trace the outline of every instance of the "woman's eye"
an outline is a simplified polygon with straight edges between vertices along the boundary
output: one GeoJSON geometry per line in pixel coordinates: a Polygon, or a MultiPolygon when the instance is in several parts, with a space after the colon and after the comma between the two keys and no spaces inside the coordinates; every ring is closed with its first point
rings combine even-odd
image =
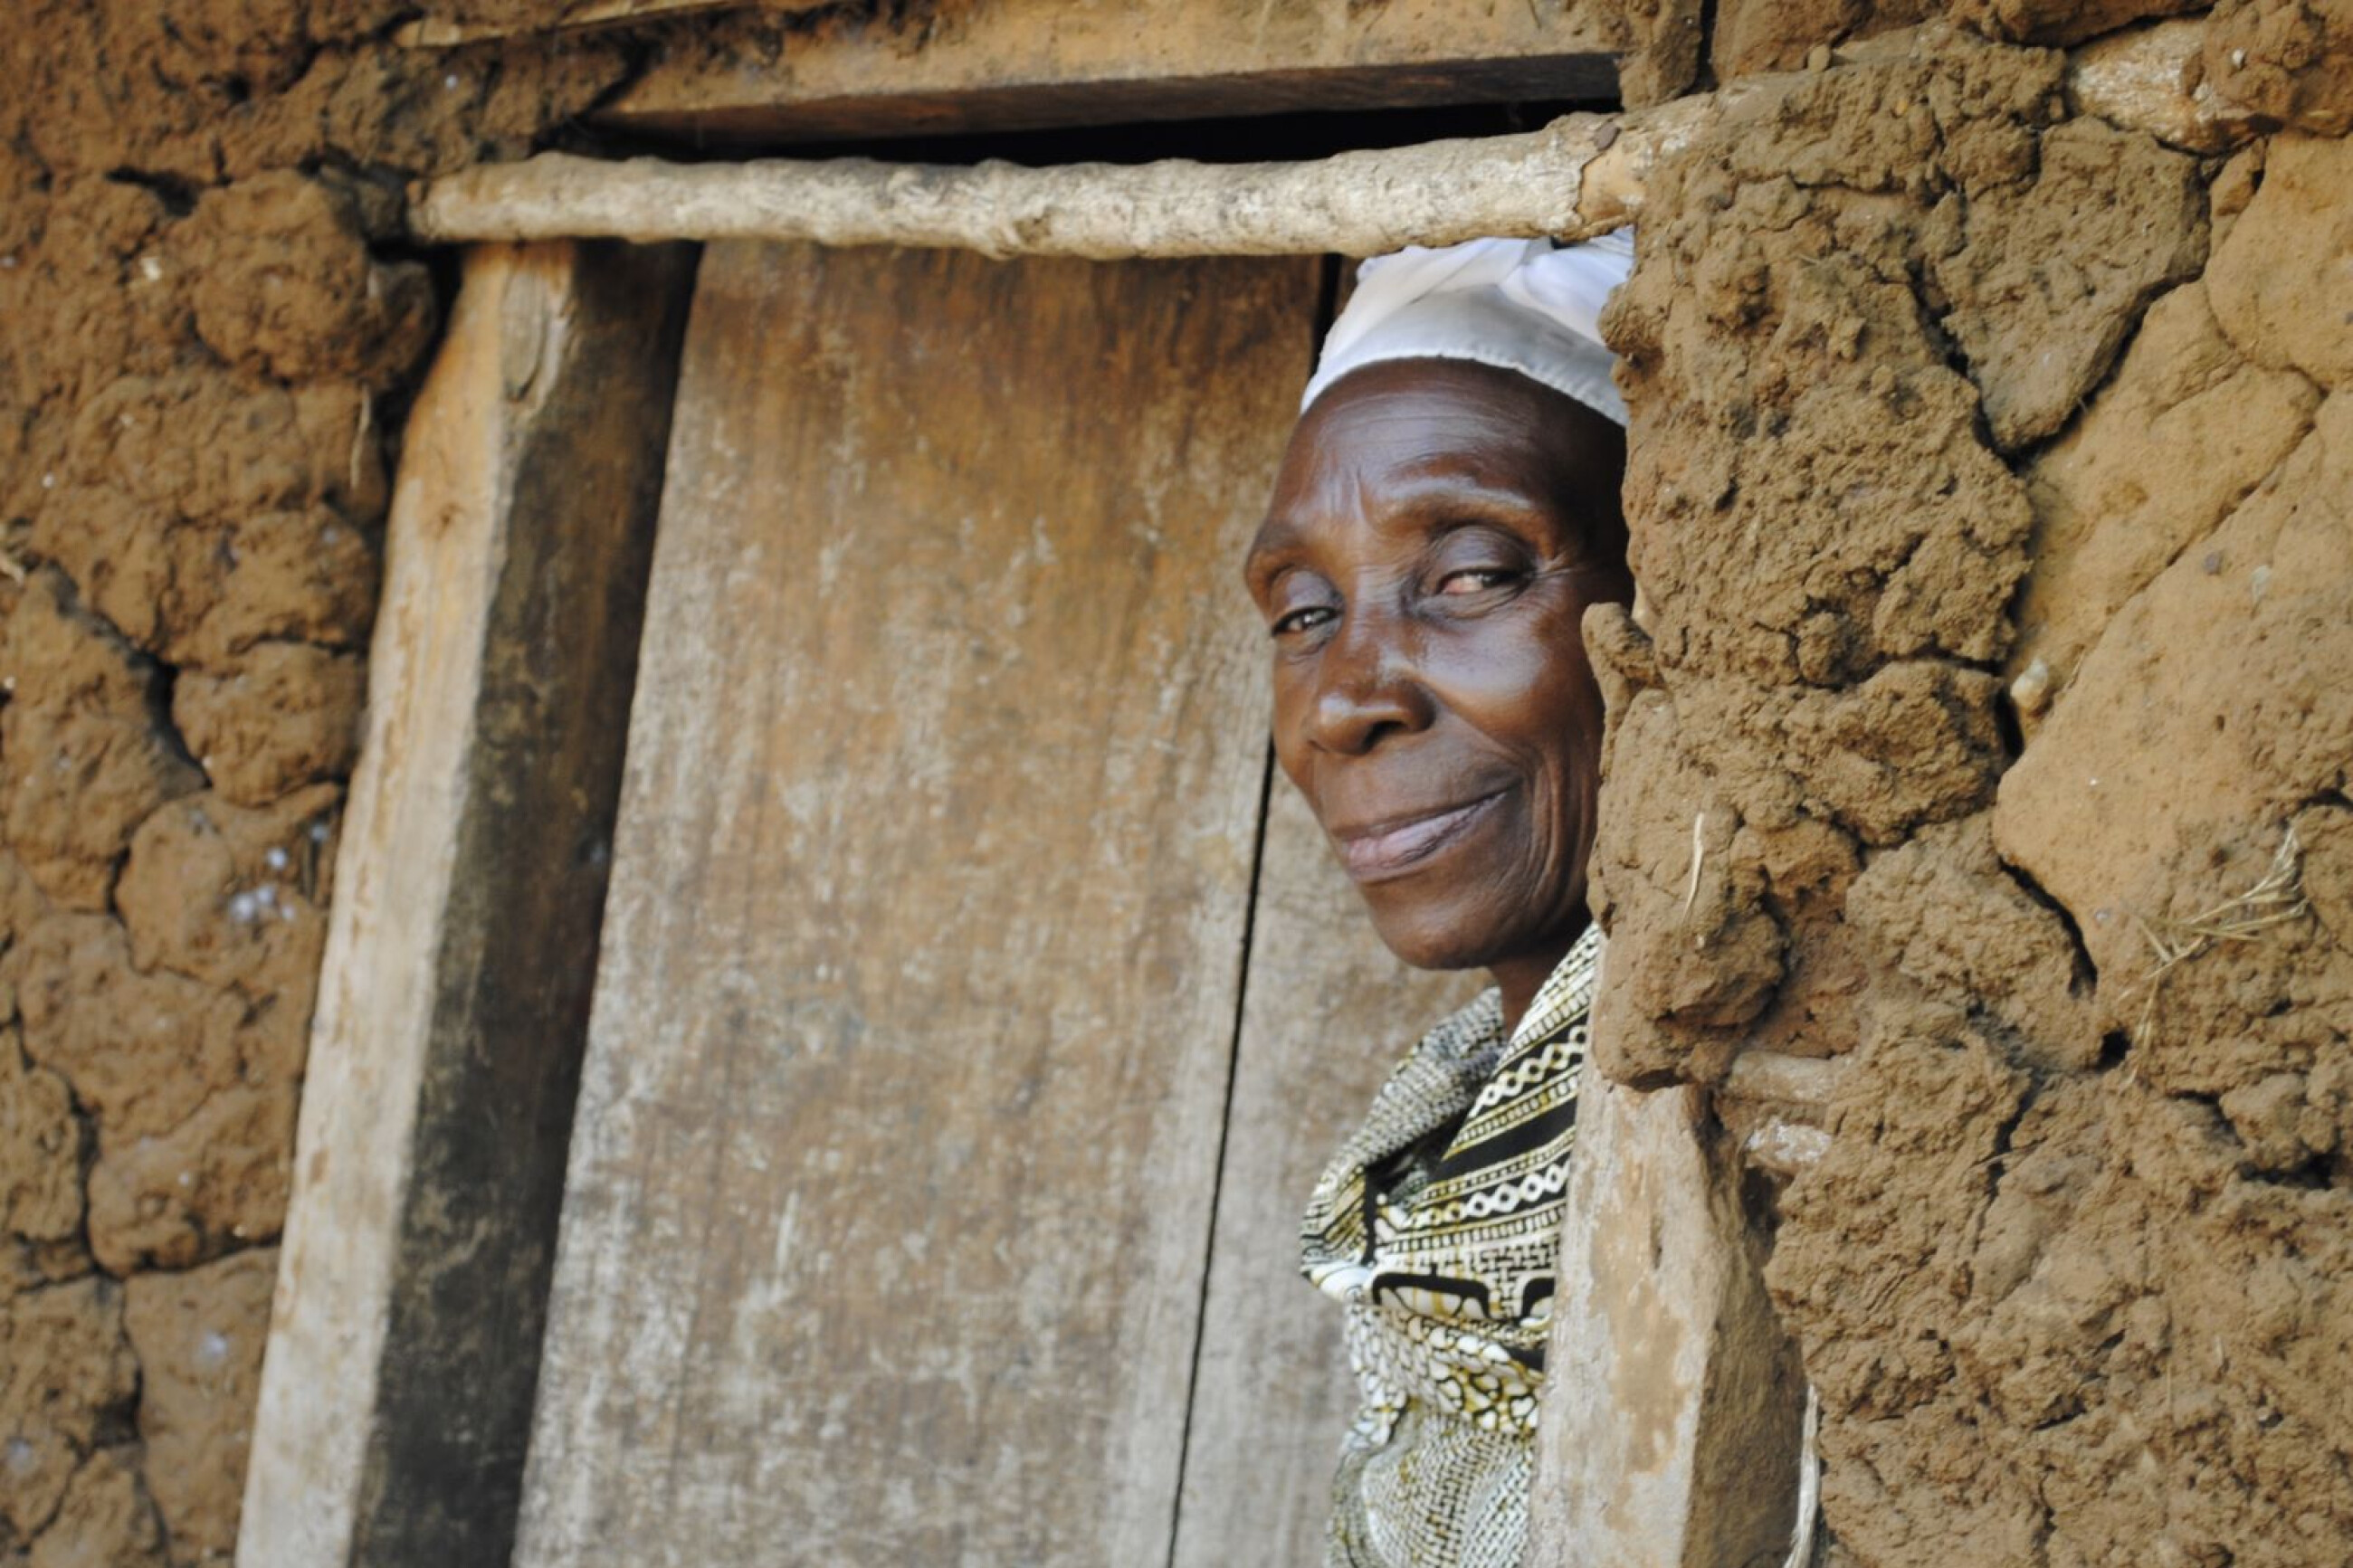
{"type": "Polygon", "coordinates": [[[1290,611],[1277,617],[1271,625],[1271,633],[1280,637],[1307,630],[1323,624],[1334,616],[1335,612],[1327,606],[1310,605],[1290,611]]]}
{"type": "Polygon", "coordinates": [[[1515,574],[1506,567],[1459,569],[1447,573],[1438,583],[1438,592],[1442,595],[1461,595],[1482,592],[1506,584],[1514,579],[1515,574]]]}

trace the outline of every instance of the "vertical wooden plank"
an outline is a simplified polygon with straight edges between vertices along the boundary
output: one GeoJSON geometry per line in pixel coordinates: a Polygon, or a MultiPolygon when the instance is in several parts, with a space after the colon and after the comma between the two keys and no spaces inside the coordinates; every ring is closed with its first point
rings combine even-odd
{"type": "Polygon", "coordinates": [[[1305,1568],[1319,1562],[1339,1440],[1355,1414],[1356,1383],[1346,1365],[1338,1306],[1318,1296],[1298,1274],[1300,1215],[1324,1163],[1361,1120],[1381,1081],[1424,1031],[1478,991],[1483,976],[1411,972],[1386,951],[1303,801],[1278,777],[1270,807],[1213,1248],[1175,1561],[1180,1568],[1305,1568]]]}
{"type": "Polygon", "coordinates": [[[1761,1276],[1762,1235],[1740,1199],[1741,1167],[1701,1088],[1683,1087],[1645,1093],[1610,1083],[1588,1062],[1579,1085],[1579,1125],[1564,1228],[1560,1296],[1548,1347],[1528,1568],[1766,1568],[1787,1556],[1796,1512],[1799,1447],[1805,1386],[1794,1351],[1773,1312],[1761,1276]]]}
{"type": "Polygon", "coordinates": [[[1306,370],[1315,263],[993,264],[970,256],[722,247],[708,254],[690,332],[518,1558],[526,1568],[724,1563],[1154,1564],[1166,1557],[1229,1060],[1263,754],[1261,650],[1231,580],[1306,370]]]}
{"type": "Polygon", "coordinates": [[[660,470],[692,258],[688,251],[551,245],[471,253],[447,339],[411,415],[391,517],[364,740],[343,837],[238,1549],[243,1568],[503,1562],[512,1541],[573,1101],[583,1045],[660,470]]]}

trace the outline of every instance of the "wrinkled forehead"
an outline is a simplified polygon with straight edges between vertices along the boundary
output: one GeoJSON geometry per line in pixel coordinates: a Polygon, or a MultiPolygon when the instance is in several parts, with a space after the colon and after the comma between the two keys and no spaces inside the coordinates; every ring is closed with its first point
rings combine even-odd
{"type": "Polygon", "coordinates": [[[1623,467],[1623,438],[1613,424],[1561,394],[1512,372],[1460,361],[1401,360],[1365,367],[1335,383],[1303,414],[1285,451],[1254,552],[1274,536],[1331,514],[1365,515],[1449,491],[1478,491],[1514,497],[1581,515],[1601,509],[1613,516],[1623,467]]]}
{"type": "Polygon", "coordinates": [[[1470,363],[1438,360],[1399,360],[1362,367],[1334,384],[1301,416],[1286,454],[1284,471],[1393,467],[1440,470],[1515,461],[1539,467],[1554,443],[1547,440],[1579,411],[1571,400],[1513,372],[1470,363]]]}

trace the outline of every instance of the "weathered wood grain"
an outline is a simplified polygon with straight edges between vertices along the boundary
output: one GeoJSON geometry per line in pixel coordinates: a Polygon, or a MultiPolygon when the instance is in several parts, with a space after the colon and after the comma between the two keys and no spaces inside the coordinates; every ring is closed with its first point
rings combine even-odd
{"type": "Polygon", "coordinates": [[[1570,1179],[1556,1317],[1548,1347],[1527,1568],[1751,1568],[1781,1563],[1792,1537],[1804,1385],[1794,1351],[1775,1318],[1758,1270],[1763,1235],[1741,1200],[1739,1155],[1709,1114],[1706,1090],[1682,1087],[1648,1094],[1612,1084],[1588,1061],[1580,1082],[1578,1140],[1570,1179]]]}
{"type": "Polygon", "coordinates": [[[731,37],[715,48],[680,37],[627,92],[597,112],[600,121],[643,133],[690,135],[702,142],[823,140],[1435,104],[1609,99],[1616,93],[1613,55],[1630,41],[1618,9],[1601,0],[1504,0],[1467,6],[1443,0],[1393,0],[1370,7],[1356,0],[967,0],[952,6],[839,18],[731,37]]]}
{"type": "Polygon", "coordinates": [[[1176,1568],[1305,1568],[1319,1562],[1339,1440],[1355,1415],[1356,1386],[1340,1338],[1341,1309],[1315,1293],[1299,1274],[1300,1215],[1324,1162],[1362,1119],[1378,1085],[1424,1030],[1476,992],[1484,977],[1408,971],[1377,940],[1362,905],[1297,793],[1277,777],[1268,816],[1177,1530],[1176,1568]]]}
{"type": "Polygon", "coordinates": [[[686,355],[518,1559],[524,1568],[712,1563],[1148,1564],[1166,1561],[1205,1262],[1263,763],[1264,654],[1232,576],[1305,372],[1317,272],[1313,262],[994,266],[965,255],[721,247],[707,254],[686,355]]]}
{"type": "Polygon", "coordinates": [[[410,416],[390,521],[364,749],[350,795],[298,1138],[296,1176],[266,1357],[237,1560],[246,1568],[502,1562],[512,1539],[575,1088],[583,1049],[611,828],[691,254],[556,244],[470,252],[447,340],[410,416]]]}

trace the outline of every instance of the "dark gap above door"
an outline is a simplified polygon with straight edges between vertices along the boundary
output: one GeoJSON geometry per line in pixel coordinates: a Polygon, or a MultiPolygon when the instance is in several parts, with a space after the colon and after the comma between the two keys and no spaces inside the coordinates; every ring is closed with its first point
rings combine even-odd
{"type": "Polygon", "coordinates": [[[1439,139],[1483,137],[1531,131],[1573,110],[1609,111],[1615,100],[1603,96],[1368,109],[1351,111],[1307,110],[1177,120],[1126,118],[1111,123],[961,133],[919,129],[906,133],[871,132],[838,139],[822,136],[761,137],[746,141],[675,132],[633,123],[595,123],[574,144],[606,155],[649,154],[677,162],[734,161],[752,155],[860,157],[965,166],[993,159],[1039,167],[1081,162],[1134,163],[1180,157],[1213,163],[1321,158],[1343,152],[1403,146],[1439,139]]]}

